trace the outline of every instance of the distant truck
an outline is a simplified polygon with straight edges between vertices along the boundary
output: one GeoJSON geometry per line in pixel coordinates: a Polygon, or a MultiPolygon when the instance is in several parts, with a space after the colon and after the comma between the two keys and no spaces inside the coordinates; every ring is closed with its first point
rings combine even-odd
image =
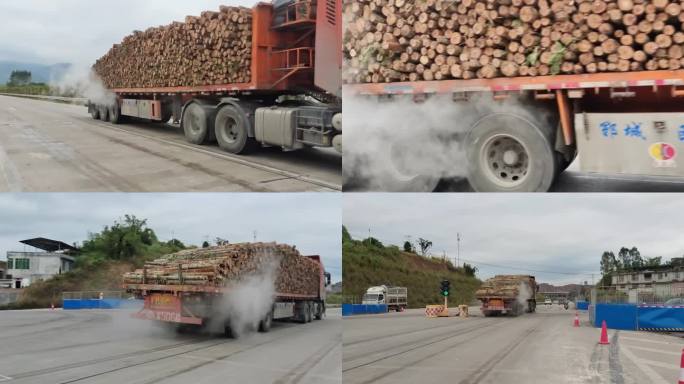
{"type": "Polygon", "coordinates": [[[475,296],[482,304],[481,310],[484,316],[488,317],[503,314],[518,316],[525,312],[532,313],[536,311],[536,301],[535,296],[538,290],[534,276],[524,275],[498,275],[485,281],[480,288],[476,291],[475,296]]]}
{"type": "MultiPolygon", "coordinates": [[[[231,248],[212,247],[196,251],[183,251],[145,264],[143,269],[125,274],[123,288],[139,299],[144,299],[144,308],[132,316],[136,318],[166,323],[202,326],[210,324],[222,324],[227,336],[233,335],[230,325],[230,319],[217,308],[225,307],[227,296],[231,294],[240,281],[241,275],[245,276],[254,269],[253,265],[235,255],[240,253],[250,255],[246,252],[231,251],[237,247],[255,247],[261,245],[239,245],[226,246],[231,248]],[[225,254],[234,261],[230,263],[232,270],[222,278],[212,282],[211,278],[222,273],[225,264],[213,263],[225,254]],[[183,252],[206,252],[207,255],[194,258],[182,257],[183,252]]],[[[302,256],[297,251],[289,252],[286,248],[280,248],[280,253],[284,249],[286,254],[276,273],[276,290],[271,309],[258,324],[258,332],[269,332],[273,320],[291,320],[303,323],[324,319],[326,309],[326,287],[330,285],[331,276],[325,270],[320,256],[302,256]],[[306,282],[306,292],[295,286],[302,282],[306,282]]]]}
{"type": "Polygon", "coordinates": [[[363,297],[362,304],[386,304],[388,311],[392,311],[403,312],[407,306],[407,287],[390,287],[383,285],[381,286],[369,287],[363,297]]]}
{"type": "Polygon", "coordinates": [[[251,78],[247,83],[207,84],[199,86],[147,87],[140,85],[136,87],[109,89],[115,96],[115,102],[107,105],[90,100],[87,108],[93,118],[119,125],[125,117],[165,123],[172,119],[180,123],[188,142],[195,144],[217,143],[224,151],[235,154],[243,154],[258,146],[277,147],[290,151],[311,147],[334,147],[340,154],[342,150],[342,112],[341,91],[342,43],[341,12],[342,0],[277,0],[272,3],[259,3],[253,9],[252,29],[251,78]]]}

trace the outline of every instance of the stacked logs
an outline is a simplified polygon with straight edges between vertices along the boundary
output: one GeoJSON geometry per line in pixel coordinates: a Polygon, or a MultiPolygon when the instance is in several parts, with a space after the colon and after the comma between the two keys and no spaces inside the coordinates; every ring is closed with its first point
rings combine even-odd
{"type": "Polygon", "coordinates": [[[137,31],[125,38],[121,44],[117,44],[103,57],[96,62],[94,69],[107,88],[141,88],[213,85],[250,82],[251,76],[252,18],[251,10],[246,8],[221,6],[220,12],[203,12],[200,17],[188,16],[184,23],[176,22],[169,25],[149,29],[143,32],[137,31]]]}
{"type": "Polygon", "coordinates": [[[427,0],[351,0],[345,4],[345,23],[344,49],[346,60],[345,83],[358,83],[535,76],[605,72],[678,69],[684,66],[684,1],[654,0],[427,0]]]}
{"type": "Polygon", "coordinates": [[[190,285],[220,287],[230,287],[252,276],[268,275],[268,271],[274,270],[276,292],[309,295],[318,295],[320,280],[320,264],[303,256],[292,246],[273,243],[245,243],[218,246],[199,249],[189,249],[154,260],[145,264],[145,268],[124,274],[124,284],[141,284],[178,285],[190,285]]]}
{"type": "Polygon", "coordinates": [[[533,295],[536,290],[536,284],[533,278],[527,275],[498,275],[483,282],[481,286],[476,292],[475,296],[479,299],[493,296],[497,296],[507,298],[517,298],[523,289],[528,295],[533,295]]]}

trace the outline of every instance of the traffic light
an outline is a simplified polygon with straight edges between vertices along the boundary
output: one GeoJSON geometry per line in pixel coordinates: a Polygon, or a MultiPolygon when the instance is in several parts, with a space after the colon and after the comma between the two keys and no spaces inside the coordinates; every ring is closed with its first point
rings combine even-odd
{"type": "Polygon", "coordinates": [[[441,289],[440,291],[442,296],[447,297],[449,296],[450,285],[450,281],[446,280],[443,280],[441,283],[441,289]]]}

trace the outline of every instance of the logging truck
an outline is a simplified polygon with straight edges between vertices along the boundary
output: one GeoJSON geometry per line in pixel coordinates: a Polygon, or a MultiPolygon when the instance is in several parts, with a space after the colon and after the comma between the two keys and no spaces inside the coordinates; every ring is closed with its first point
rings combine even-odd
{"type": "MultiPolygon", "coordinates": [[[[389,190],[433,190],[441,176],[465,175],[475,192],[524,192],[549,190],[555,178],[577,159],[582,172],[677,177],[684,176],[680,153],[684,150],[684,52],[684,13],[681,1],[605,0],[458,1],[354,0],[344,10],[349,26],[343,43],[345,56],[345,96],[368,98],[378,103],[399,99],[420,102],[443,100],[433,108],[416,108],[417,120],[425,123],[407,127],[394,126],[378,135],[387,144],[365,157],[379,163],[389,190]],[[434,153],[441,152],[441,162],[424,162],[434,153]],[[429,142],[443,143],[440,149],[423,143],[429,142]],[[440,169],[415,166],[423,162],[440,169]],[[439,117],[419,115],[445,113],[439,117]],[[465,154],[454,159],[453,153],[465,154]]],[[[369,127],[351,127],[369,137],[369,127]]],[[[356,161],[356,167],[371,167],[366,161],[356,161]]],[[[346,176],[363,173],[345,170],[346,176]]]]}
{"type": "Polygon", "coordinates": [[[482,303],[481,310],[484,316],[506,315],[519,316],[525,312],[532,313],[536,311],[536,295],[538,288],[534,276],[522,275],[498,275],[485,281],[480,288],[476,291],[475,296],[482,303]]]}
{"type": "MultiPolygon", "coordinates": [[[[279,147],[287,151],[311,147],[334,147],[340,154],[342,150],[341,77],[342,54],[338,48],[341,44],[341,0],[275,0],[272,4],[260,3],[252,9],[251,53],[249,81],[221,84],[213,83],[205,85],[162,87],[141,86],[108,89],[115,97],[115,102],[88,101],[88,110],[93,118],[119,125],[125,118],[164,123],[171,121],[180,124],[189,143],[201,145],[216,142],[223,150],[235,154],[243,154],[257,147],[279,147]]],[[[149,68],[157,75],[163,68],[149,68]]],[[[220,66],[224,68],[232,66],[233,62],[220,66]]]]}
{"type": "MultiPolygon", "coordinates": [[[[226,307],[230,300],[227,296],[231,295],[237,287],[230,282],[220,285],[190,281],[199,277],[191,271],[184,272],[184,267],[179,265],[173,280],[161,281],[144,272],[140,281],[133,281],[124,276],[123,288],[137,298],[144,300],[143,308],[131,316],[135,318],[180,326],[209,327],[211,331],[220,328],[229,336],[234,335],[231,325],[230,311],[226,311],[226,307]]],[[[309,294],[295,293],[284,288],[276,288],[271,310],[267,312],[263,318],[258,321],[257,330],[261,332],[268,332],[274,320],[288,320],[304,323],[324,319],[326,311],[326,289],[331,283],[331,275],[325,270],[320,256],[302,256],[314,262],[319,266],[313,272],[316,276],[301,276],[302,281],[309,278],[318,280],[318,290],[309,294]]],[[[278,274],[294,274],[296,266],[284,262],[278,270],[278,274]]]]}
{"type": "Polygon", "coordinates": [[[379,305],[387,305],[387,311],[403,312],[407,306],[407,287],[396,287],[381,285],[383,286],[376,286],[368,288],[362,299],[362,304],[379,305]]]}

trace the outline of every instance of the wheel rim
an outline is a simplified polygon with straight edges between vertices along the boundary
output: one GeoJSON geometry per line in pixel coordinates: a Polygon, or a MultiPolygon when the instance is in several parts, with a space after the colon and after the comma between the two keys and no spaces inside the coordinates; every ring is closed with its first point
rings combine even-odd
{"type": "Polygon", "coordinates": [[[237,121],[233,118],[227,115],[222,122],[220,133],[223,141],[229,144],[233,144],[239,141],[240,137],[240,133],[237,121]]]}
{"type": "Polygon", "coordinates": [[[524,183],[530,173],[532,166],[530,159],[529,152],[524,144],[512,136],[505,134],[501,134],[490,137],[482,147],[480,154],[480,163],[483,167],[488,177],[496,184],[505,187],[515,187],[524,183]]]}

